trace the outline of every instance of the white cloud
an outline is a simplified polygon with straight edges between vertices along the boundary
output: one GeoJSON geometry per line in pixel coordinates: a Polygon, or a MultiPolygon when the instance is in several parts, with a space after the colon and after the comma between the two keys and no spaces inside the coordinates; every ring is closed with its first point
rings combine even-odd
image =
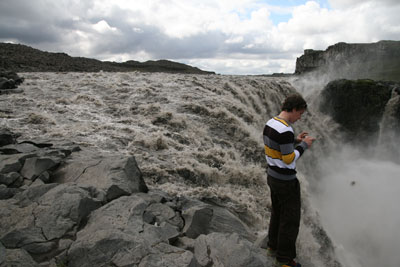
{"type": "Polygon", "coordinates": [[[330,0],[331,9],[322,7],[315,1],[310,1],[298,6],[271,6],[260,0],[162,0],[89,0],[85,1],[67,0],[52,2],[37,0],[34,5],[22,0],[0,1],[0,40],[12,40],[50,51],[63,51],[74,56],[83,56],[101,59],[134,59],[139,55],[141,60],[158,59],[169,59],[192,64],[199,67],[204,66],[219,73],[251,73],[294,72],[295,58],[301,55],[304,49],[324,49],[338,42],[371,42],[385,39],[400,40],[400,21],[398,17],[400,6],[396,0],[371,1],[349,0],[330,0]],[[292,16],[288,21],[275,26],[272,20],[272,14],[284,14],[289,12],[292,16]],[[42,16],[45,9],[46,16],[42,16]]]}
{"type": "Polygon", "coordinates": [[[93,29],[94,29],[98,32],[102,34],[112,33],[116,33],[118,31],[117,28],[113,27],[109,27],[111,26],[104,20],[102,20],[93,25],[93,29]]]}

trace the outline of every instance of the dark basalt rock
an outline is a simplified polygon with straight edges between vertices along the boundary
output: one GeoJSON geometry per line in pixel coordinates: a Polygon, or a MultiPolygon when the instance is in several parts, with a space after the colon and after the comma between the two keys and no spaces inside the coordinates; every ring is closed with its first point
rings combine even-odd
{"type": "Polygon", "coordinates": [[[295,74],[302,75],[313,73],[315,77],[324,76],[328,76],[329,80],[344,79],[368,79],[394,81],[400,81],[400,41],[381,41],[376,43],[368,43],[350,44],[341,42],[328,47],[325,51],[308,49],[304,51],[304,54],[296,60],[296,67],[295,74]]]}
{"type": "Polygon", "coordinates": [[[321,93],[321,97],[320,110],[324,113],[331,115],[334,120],[339,123],[348,134],[349,140],[366,141],[374,140],[380,129],[380,123],[385,110],[386,105],[391,98],[393,89],[395,88],[395,84],[391,82],[378,82],[371,80],[348,80],[342,79],[329,82],[321,93]]]}
{"type": "MultiPolygon", "coordinates": [[[[24,78],[19,77],[15,72],[6,71],[0,71],[0,94],[18,93],[22,92],[22,90],[16,88],[24,81],[24,78]]],[[[1,62],[1,58],[0,56],[0,60],[1,62]]]]}
{"type": "MultiPolygon", "coordinates": [[[[26,141],[17,144],[15,139],[10,139],[0,151],[0,266],[119,266],[148,266],[205,267],[217,261],[223,266],[272,266],[272,259],[268,258],[263,250],[253,244],[255,237],[246,224],[226,208],[205,203],[199,200],[169,195],[159,190],[149,190],[144,181],[140,170],[133,156],[111,155],[100,155],[94,151],[76,149],[76,146],[59,148],[49,143],[42,144],[26,141]]],[[[14,136],[11,132],[4,130],[8,136],[14,136]]]]}

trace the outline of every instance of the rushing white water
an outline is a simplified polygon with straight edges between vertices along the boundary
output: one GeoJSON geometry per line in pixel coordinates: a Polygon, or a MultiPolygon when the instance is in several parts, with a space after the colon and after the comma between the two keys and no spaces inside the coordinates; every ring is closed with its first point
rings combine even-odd
{"type": "MultiPolygon", "coordinates": [[[[172,194],[191,196],[223,205],[235,212],[256,232],[262,233],[268,226],[270,200],[268,187],[266,183],[264,151],[262,140],[262,129],[269,118],[279,113],[281,103],[284,97],[295,90],[287,80],[257,76],[185,75],[181,74],[143,73],[102,73],[21,73],[26,80],[20,87],[25,93],[0,96],[0,125],[21,134],[20,140],[49,141],[55,143],[75,142],[81,146],[95,149],[102,153],[117,153],[135,156],[149,187],[161,189],[172,194]]],[[[341,234],[351,240],[361,234],[356,231],[359,218],[353,218],[352,214],[369,209],[360,209],[361,203],[373,206],[365,194],[351,194],[357,190],[377,186],[373,183],[363,181],[365,172],[369,175],[382,164],[370,165],[369,157],[349,158],[349,153],[327,155],[340,147],[340,138],[335,125],[329,118],[318,113],[313,107],[311,98],[311,108],[294,127],[297,131],[305,130],[318,138],[311,149],[300,159],[298,169],[302,187],[303,207],[301,227],[298,243],[299,260],[306,266],[337,266],[330,242],[325,233],[324,228],[331,235],[343,262],[364,258],[365,250],[342,238],[341,234]],[[348,203],[344,204],[345,200],[356,195],[360,203],[348,203]],[[362,172],[357,171],[363,164],[376,167],[371,169],[364,167],[362,172]],[[346,221],[345,227],[339,227],[338,222],[346,221]],[[347,178],[357,172],[358,178],[347,178]],[[348,180],[356,182],[352,187],[348,180]],[[321,215],[321,223],[316,209],[321,215]]],[[[371,218],[385,218],[384,214],[374,212],[375,208],[371,208],[370,213],[363,215],[363,222],[374,222],[371,218]]],[[[381,188],[387,188],[386,182],[393,182],[389,172],[380,171],[383,175],[381,188]]],[[[387,215],[394,224],[379,226],[382,231],[397,223],[393,212],[387,215]]],[[[395,175],[398,165],[391,162],[391,176],[395,175]]],[[[397,203],[396,197],[390,194],[391,198],[382,196],[391,203],[397,203]]],[[[378,244],[384,244],[386,235],[382,235],[378,244]]],[[[385,249],[385,255],[398,256],[385,249]]],[[[386,205],[380,211],[384,213],[390,208],[386,205]]],[[[365,175],[367,180],[378,178],[365,175]]],[[[375,228],[362,228],[369,231],[375,228]]],[[[391,238],[393,246],[396,240],[391,238]]]]}

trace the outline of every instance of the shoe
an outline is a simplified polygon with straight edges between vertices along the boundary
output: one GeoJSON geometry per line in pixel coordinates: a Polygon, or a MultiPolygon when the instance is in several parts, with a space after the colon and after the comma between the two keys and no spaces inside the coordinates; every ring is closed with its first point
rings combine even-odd
{"type": "Polygon", "coordinates": [[[271,257],[276,257],[276,250],[273,249],[269,247],[267,249],[267,255],[271,257]]]}
{"type": "Polygon", "coordinates": [[[301,267],[301,264],[296,262],[293,259],[291,262],[287,263],[285,263],[277,261],[276,264],[277,267],[301,267]]]}

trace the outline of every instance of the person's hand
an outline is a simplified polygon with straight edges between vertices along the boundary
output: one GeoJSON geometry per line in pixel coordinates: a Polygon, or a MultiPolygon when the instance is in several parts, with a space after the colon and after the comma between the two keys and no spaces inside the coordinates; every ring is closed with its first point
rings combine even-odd
{"type": "Polygon", "coordinates": [[[303,141],[303,140],[308,134],[308,132],[303,132],[301,133],[297,136],[296,141],[299,142],[303,141]]]}
{"type": "Polygon", "coordinates": [[[301,140],[307,143],[308,147],[312,147],[311,146],[314,140],[316,140],[314,137],[308,136],[307,135],[301,140]]]}

